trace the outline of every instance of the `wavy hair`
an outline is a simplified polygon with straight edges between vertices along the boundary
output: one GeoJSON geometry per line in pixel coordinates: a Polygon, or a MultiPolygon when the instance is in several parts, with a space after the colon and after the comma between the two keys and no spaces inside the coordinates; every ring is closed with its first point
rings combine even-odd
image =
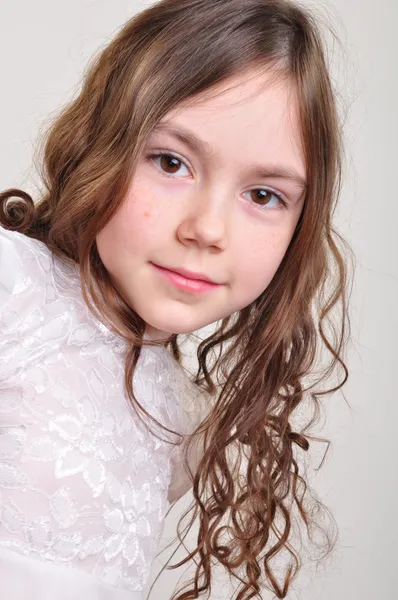
{"type": "MultiPolygon", "coordinates": [[[[132,377],[140,352],[145,324],[115,289],[96,249],[96,236],[122,204],[146,139],[160,119],[178,104],[252,66],[277,69],[297,90],[308,186],[303,210],[290,244],[272,282],[252,304],[220,322],[212,335],[201,341],[197,348],[198,368],[194,384],[215,396],[211,411],[194,434],[189,436],[185,450],[194,442],[195,434],[203,433],[204,445],[196,471],[191,473],[193,496],[191,524],[198,519],[197,547],[173,568],[194,560],[196,564],[193,579],[173,595],[173,600],[190,600],[212,590],[212,564],[216,559],[239,583],[236,600],[258,597],[264,586],[283,599],[303,562],[293,543],[294,523],[304,523],[309,537],[324,557],[332,551],[337,539],[333,516],[322,545],[312,537],[321,528],[315,516],[330,512],[315,495],[299,468],[299,450],[307,451],[313,438],[307,431],[319,415],[319,398],[340,389],[349,377],[343,354],[349,333],[347,264],[341,247],[349,248],[331,223],[340,191],[342,154],[341,127],[319,27],[311,13],[289,0],[163,0],[133,17],[90,64],[77,97],[65,107],[46,133],[41,168],[44,189],[35,203],[23,190],[9,189],[0,195],[0,223],[42,241],[56,254],[79,265],[83,292],[91,311],[132,345],[126,358],[125,385],[133,406],[138,405],[133,392],[132,377]],[[294,415],[307,399],[313,400],[314,418],[298,432],[293,425],[294,415]],[[272,563],[280,552],[287,551],[289,563],[281,579],[272,563]],[[316,387],[337,371],[341,372],[340,382],[321,390],[316,387]],[[328,353],[327,363],[311,383],[321,351],[328,353]],[[331,318],[339,308],[338,319],[331,318]]],[[[180,361],[181,337],[172,334],[167,343],[175,358],[180,361]]]]}

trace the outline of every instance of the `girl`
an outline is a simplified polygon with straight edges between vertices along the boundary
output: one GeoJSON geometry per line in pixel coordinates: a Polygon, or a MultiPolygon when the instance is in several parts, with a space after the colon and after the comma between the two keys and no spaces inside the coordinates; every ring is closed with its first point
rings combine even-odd
{"type": "Polygon", "coordinates": [[[197,598],[212,588],[212,561],[219,561],[240,583],[237,599],[256,598],[265,587],[283,599],[301,563],[292,543],[295,509],[311,537],[315,512],[308,507],[306,482],[299,473],[297,447],[308,450],[310,437],[292,429],[292,418],[314,387],[305,380],[315,369],[317,351],[325,347],[331,355],[324,377],[341,364],[345,377],[331,391],[341,388],[348,375],[341,355],[346,335],[346,269],[331,221],[340,184],[340,135],[335,103],[319,34],[310,14],[287,0],[164,0],[130,20],[89,69],[79,96],[58,117],[47,136],[43,160],[43,193],[34,204],[27,193],[12,188],[1,195],[0,288],[0,432],[0,573],[2,590],[17,598],[141,599],[166,509],[193,486],[193,518],[199,518],[198,547],[183,560],[196,559],[195,579],[173,597],[177,600],[197,598]],[[214,322],[215,330],[198,347],[199,371],[192,382],[181,364],[181,337],[214,322]],[[272,562],[282,550],[289,553],[289,563],[281,579],[272,562]],[[343,311],[338,325],[326,330],[331,310],[340,303],[343,311]]]}

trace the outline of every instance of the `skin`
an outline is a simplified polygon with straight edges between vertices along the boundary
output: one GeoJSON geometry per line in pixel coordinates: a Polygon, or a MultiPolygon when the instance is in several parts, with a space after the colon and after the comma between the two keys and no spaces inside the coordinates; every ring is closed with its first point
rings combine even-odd
{"type": "Polygon", "coordinates": [[[207,144],[207,153],[197,151],[165,130],[154,131],[148,138],[125,200],[120,209],[97,236],[97,245],[100,256],[116,287],[127,302],[146,321],[148,334],[154,339],[166,339],[170,334],[192,332],[238,311],[255,300],[269,285],[288,247],[303,208],[305,193],[305,169],[296,98],[292,84],[288,80],[276,79],[271,71],[259,72],[252,70],[240,74],[189,101],[180,104],[159,122],[169,129],[182,128],[188,130],[207,144]],[[220,285],[204,293],[193,293],[180,290],[159,272],[152,263],[168,268],[183,268],[204,273],[220,285]],[[281,174],[254,174],[256,165],[272,171],[285,169],[301,178],[301,182],[281,174]],[[155,156],[161,152],[176,156],[177,160],[155,156]],[[274,192],[281,194],[286,203],[285,208],[274,192]]]}

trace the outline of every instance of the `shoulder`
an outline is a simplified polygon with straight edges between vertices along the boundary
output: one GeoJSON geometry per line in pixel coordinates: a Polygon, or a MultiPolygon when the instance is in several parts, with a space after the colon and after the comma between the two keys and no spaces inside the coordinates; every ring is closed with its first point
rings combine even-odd
{"type": "Polygon", "coordinates": [[[26,291],[30,288],[45,280],[47,275],[51,268],[51,260],[52,256],[50,250],[41,242],[14,231],[10,231],[0,227],[0,307],[7,305],[13,296],[20,294],[26,291]]]}
{"type": "MultiPolygon", "coordinates": [[[[8,268],[7,267],[13,259],[20,262],[25,258],[32,260],[34,258],[38,261],[43,261],[48,262],[52,254],[51,252],[44,243],[15,231],[8,230],[0,226],[0,256],[2,260],[2,267],[8,268]]],[[[3,273],[3,268],[0,272],[3,273]]]]}

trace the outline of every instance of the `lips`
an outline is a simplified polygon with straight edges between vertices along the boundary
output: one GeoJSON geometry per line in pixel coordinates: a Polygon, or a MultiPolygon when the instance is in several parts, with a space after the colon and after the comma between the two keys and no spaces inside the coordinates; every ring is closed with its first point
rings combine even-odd
{"type": "Polygon", "coordinates": [[[164,267],[162,267],[154,263],[151,263],[155,270],[174,287],[189,295],[193,295],[210,293],[221,286],[221,284],[216,283],[209,278],[204,274],[183,269],[171,269],[164,267]]]}
{"type": "Polygon", "coordinates": [[[210,283],[217,285],[217,283],[206,275],[202,273],[188,270],[181,268],[171,268],[162,266],[156,264],[155,266],[180,275],[186,278],[191,280],[202,281],[210,283]]]}

